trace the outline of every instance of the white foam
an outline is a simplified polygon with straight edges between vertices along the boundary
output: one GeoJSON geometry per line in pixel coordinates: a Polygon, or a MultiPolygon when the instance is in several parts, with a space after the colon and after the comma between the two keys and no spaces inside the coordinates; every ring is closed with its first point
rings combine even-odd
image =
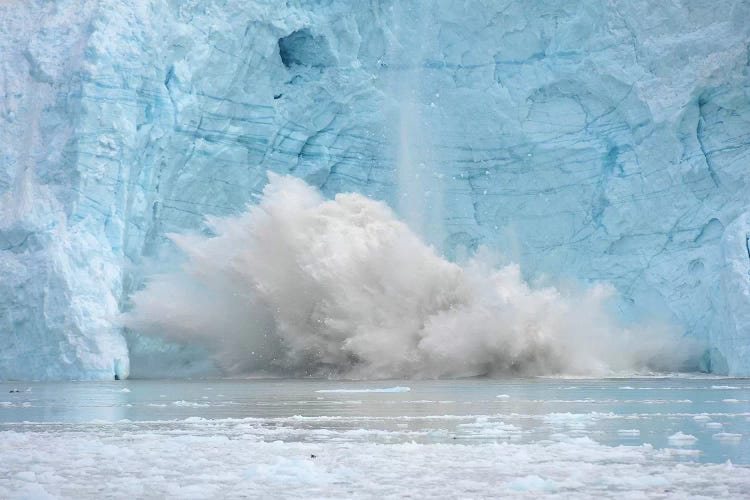
{"type": "Polygon", "coordinates": [[[327,200],[299,179],[271,175],[260,202],[241,216],[207,220],[214,235],[169,235],[188,258],[182,271],[152,277],[146,288],[133,296],[134,311],[122,319],[131,329],[185,342],[203,344],[215,352],[215,359],[227,373],[278,372],[288,375],[342,375],[355,378],[390,378],[491,375],[505,373],[539,374],[560,372],[586,375],[639,370],[653,367],[670,370],[677,367],[687,353],[685,340],[670,329],[655,324],[624,328],[606,310],[615,289],[602,283],[583,291],[551,287],[535,287],[524,281],[519,265],[494,266],[495,260],[484,250],[463,266],[447,261],[420,240],[386,205],[352,192],[327,200]]]}

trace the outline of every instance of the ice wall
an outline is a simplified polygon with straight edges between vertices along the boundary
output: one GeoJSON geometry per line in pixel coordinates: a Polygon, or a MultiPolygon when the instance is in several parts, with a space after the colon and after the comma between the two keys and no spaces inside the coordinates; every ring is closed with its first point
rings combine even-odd
{"type": "Polygon", "coordinates": [[[265,185],[268,171],[291,173],[320,188],[326,195],[353,190],[387,202],[432,243],[452,259],[487,244],[519,262],[526,275],[613,283],[621,295],[620,308],[625,319],[659,314],[708,344],[705,367],[735,374],[750,374],[748,309],[747,186],[750,143],[750,5],[746,2],[496,2],[492,1],[348,2],[308,1],[29,1],[11,0],[0,5],[0,333],[0,378],[108,378],[127,375],[129,362],[134,375],[204,373],[208,366],[198,347],[165,344],[117,329],[111,322],[147,273],[176,265],[166,232],[207,231],[203,216],[239,213],[265,185]]]}

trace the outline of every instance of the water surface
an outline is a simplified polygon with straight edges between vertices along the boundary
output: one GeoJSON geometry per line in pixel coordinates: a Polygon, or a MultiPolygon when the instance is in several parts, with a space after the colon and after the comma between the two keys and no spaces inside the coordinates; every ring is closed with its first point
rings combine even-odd
{"type": "Polygon", "coordinates": [[[676,461],[750,464],[750,379],[696,378],[564,379],[534,378],[497,380],[479,379],[428,381],[380,381],[374,382],[315,380],[132,380],[116,382],[0,383],[0,429],[21,432],[83,430],[92,425],[116,424],[117,432],[135,428],[178,429],[202,419],[251,422],[255,433],[265,440],[291,442],[320,442],[332,439],[343,441],[441,443],[544,443],[585,437],[608,446],[649,444],[658,449],[671,450],[676,461]]]}

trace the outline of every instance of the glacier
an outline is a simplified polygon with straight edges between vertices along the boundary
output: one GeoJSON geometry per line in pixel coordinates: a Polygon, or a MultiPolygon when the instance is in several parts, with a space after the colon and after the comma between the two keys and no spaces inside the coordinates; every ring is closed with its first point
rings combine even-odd
{"type": "Polygon", "coordinates": [[[745,195],[750,142],[750,8],[747,1],[692,2],[410,1],[344,3],[331,1],[176,1],[60,0],[53,2],[11,0],[0,5],[0,291],[0,379],[101,379],[207,373],[216,370],[201,346],[167,343],[120,327],[116,317],[132,307],[131,297],[152,273],[174,270],[181,258],[168,233],[212,233],[205,217],[237,215],[258,198],[272,172],[295,175],[328,196],[351,191],[388,203],[419,235],[450,259],[460,259],[488,246],[520,265],[525,277],[610,283],[618,290],[617,314],[631,322],[654,316],[674,324],[705,347],[702,370],[750,376],[750,197],[745,195]]]}

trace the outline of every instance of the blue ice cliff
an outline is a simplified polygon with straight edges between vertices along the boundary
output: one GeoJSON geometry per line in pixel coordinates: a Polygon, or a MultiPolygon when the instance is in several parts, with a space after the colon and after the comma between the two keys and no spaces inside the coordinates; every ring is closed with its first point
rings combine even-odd
{"type": "Polygon", "coordinates": [[[701,368],[718,373],[750,376],[750,3],[741,1],[693,2],[419,1],[371,2],[228,0],[221,1],[13,0],[0,4],[0,379],[110,379],[114,376],[207,373],[212,367],[199,346],[163,342],[122,328],[116,320],[149,273],[176,266],[174,246],[167,233],[210,232],[205,216],[237,215],[256,200],[271,172],[289,173],[320,189],[325,196],[353,191],[390,204],[409,226],[450,259],[459,259],[485,245],[519,264],[525,276],[611,283],[617,291],[617,314],[628,320],[659,316],[705,346],[701,368]]]}

